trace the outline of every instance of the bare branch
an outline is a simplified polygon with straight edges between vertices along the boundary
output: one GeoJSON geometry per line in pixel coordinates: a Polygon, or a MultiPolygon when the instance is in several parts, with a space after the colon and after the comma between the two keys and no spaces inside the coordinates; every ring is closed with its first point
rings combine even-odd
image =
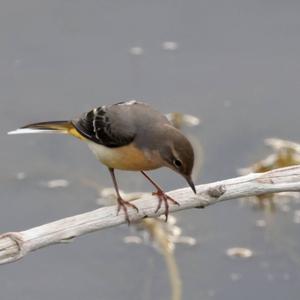
{"type": "MultiPolygon", "coordinates": [[[[11,232],[0,235],[0,264],[8,263],[20,259],[30,252],[54,244],[66,242],[78,236],[98,230],[119,225],[126,222],[122,211],[116,216],[116,206],[102,207],[96,210],[66,218],[40,226],[21,232],[11,232]]],[[[290,191],[300,192],[300,166],[289,167],[278,169],[264,173],[255,173],[227,180],[197,186],[197,196],[188,188],[178,189],[168,193],[179,202],[180,206],[172,205],[169,212],[173,212],[189,208],[200,207],[204,208],[209,205],[219,202],[227,200],[269,193],[285,192],[290,191]]],[[[157,200],[154,196],[146,195],[141,198],[133,202],[139,209],[138,213],[133,210],[129,210],[129,216],[132,222],[138,221],[146,217],[156,217],[163,213],[163,208],[157,213],[155,213],[157,200]]]]}

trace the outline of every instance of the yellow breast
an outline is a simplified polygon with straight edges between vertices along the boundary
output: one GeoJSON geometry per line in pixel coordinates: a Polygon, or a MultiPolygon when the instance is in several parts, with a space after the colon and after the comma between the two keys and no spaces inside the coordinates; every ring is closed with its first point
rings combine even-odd
{"type": "Polygon", "coordinates": [[[133,171],[150,170],[158,168],[162,166],[162,162],[157,152],[151,151],[144,151],[139,149],[133,144],[128,145],[120,147],[111,148],[91,142],[90,141],[89,146],[92,151],[101,162],[110,168],[125,170],[133,171]]]}

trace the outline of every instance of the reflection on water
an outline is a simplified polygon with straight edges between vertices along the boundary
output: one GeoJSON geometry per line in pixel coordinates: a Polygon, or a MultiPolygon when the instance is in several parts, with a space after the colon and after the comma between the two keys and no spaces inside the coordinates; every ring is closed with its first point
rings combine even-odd
{"type": "Polygon", "coordinates": [[[176,260],[174,251],[175,249],[175,244],[185,244],[191,246],[197,245],[195,238],[187,236],[182,236],[182,229],[176,225],[176,219],[174,216],[170,215],[167,222],[165,222],[165,218],[161,217],[156,219],[145,219],[135,225],[141,236],[128,236],[123,239],[125,243],[129,243],[138,244],[145,243],[149,244],[149,240],[164,258],[170,282],[171,292],[171,300],[182,300],[182,281],[176,260]]]}
{"type": "Polygon", "coordinates": [[[253,256],[253,251],[251,249],[239,247],[234,247],[226,250],[226,254],[230,257],[234,257],[249,258],[253,256]]]}
{"type": "Polygon", "coordinates": [[[65,187],[69,186],[69,184],[68,180],[62,179],[52,179],[54,180],[50,180],[46,182],[44,182],[41,184],[49,188],[58,188],[65,187]]]}
{"type": "MultiPolygon", "coordinates": [[[[299,164],[300,162],[300,144],[290,141],[280,139],[276,138],[268,138],[264,140],[266,145],[272,147],[270,148],[274,151],[265,158],[257,162],[246,168],[238,170],[242,174],[247,174],[253,172],[255,173],[266,172],[277,168],[286,167],[299,164]]],[[[258,208],[263,209],[269,209],[275,211],[276,207],[279,207],[280,210],[286,212],[290,210],[289,202],[292,200],[299,201],[299,194],[294,192],[283,192],[285,193],[270,194],[258,195],[249,199],[252,203],[257,204],[258,208]]]]}
{"type": "MultiPolygon", "coordinates": [[[[299,268],[300,266],[300,256],[299,251],[300,247],[299,240],[294,234],[296,228],[292,225],[300,223],[300,219],[298,217],[299,213],[300,197],[298,192],[284,192],[283,193],[269,194],[247,198],[242,200],[244,204],[251,203],[254,208],[262,211],[264,215],[263,219],[256,220],[256,226],[265,231],[267,240],[274,248],[274,252],[280,251],[299,268]]],[[[264,143],[271,148],[272,152],[271,154],[248,167],[240,170],[241,174],[246,174],[250,172],[264,172],[272,170],[276,168],[291,166],[300,163],[300,144],[296,143],[292,141],[275,138],[267,138],[264,143]]],[[[276,282],[279,276],[282,280],[287,281],[291,279],[291,275],[289,271],[282,274],[272,273],[267,273],[266,277],[269,282],[276,282]]],[[[266,268],[271,269],[273,264],[266,263],[266,268]]]]}

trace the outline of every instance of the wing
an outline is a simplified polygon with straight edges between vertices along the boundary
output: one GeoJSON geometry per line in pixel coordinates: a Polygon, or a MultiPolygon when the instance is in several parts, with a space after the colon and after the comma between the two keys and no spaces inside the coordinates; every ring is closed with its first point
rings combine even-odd
{"type": "Polygon", "coordinates": [[[135,131],[132,125],[129,120],[125,120],[123,116],[115,113],[114,105],[108,107],[104,106],[99,107],[92,110],[84,114],[79,118],[71,122],[77,130],[86,138],[98,144],[113,148],[114,147],[120,147],[128,144],[132,142],[135,136],[135,131]]]}

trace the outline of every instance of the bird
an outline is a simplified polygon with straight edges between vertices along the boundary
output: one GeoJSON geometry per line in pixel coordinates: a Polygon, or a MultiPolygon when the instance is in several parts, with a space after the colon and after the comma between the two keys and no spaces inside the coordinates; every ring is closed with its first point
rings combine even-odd
{"type": "Polygon", "coordinates": [[[192,172],[194,164],[194,152],[191,144],[184,134],[172,125],[166,116],[146,103],[134,100],[129,100],[113,104],[100,106],[80,115],[71,120],[42,122],[29,124],[13,131],[8,132],[8,134],[38,133],[58,133],[70,135],[86,142],[91,150],[99,161],[107,167],[110,173],[117,197],[117,214],[123,209],[126,221],[130,223],[128,208],[135,209],[138,213],[138,207],[122,198],[119,189],[115,174],[115,170],[138,171],[155,187],[156,191],[151,194],[158,196],[158,203],[155,213],[159,211],[163,202],[165,209],[164,213],[166,221],[168,220],[169,210],[169,202],[174,205],[180,205],[177,201],[165,193],[161,187],[154,181],[149,176],[146,171],[157,169],[163,167],[167,167],[179,174],[184,178],[195,194],[196,189],[192,179],[192,172]]]}

